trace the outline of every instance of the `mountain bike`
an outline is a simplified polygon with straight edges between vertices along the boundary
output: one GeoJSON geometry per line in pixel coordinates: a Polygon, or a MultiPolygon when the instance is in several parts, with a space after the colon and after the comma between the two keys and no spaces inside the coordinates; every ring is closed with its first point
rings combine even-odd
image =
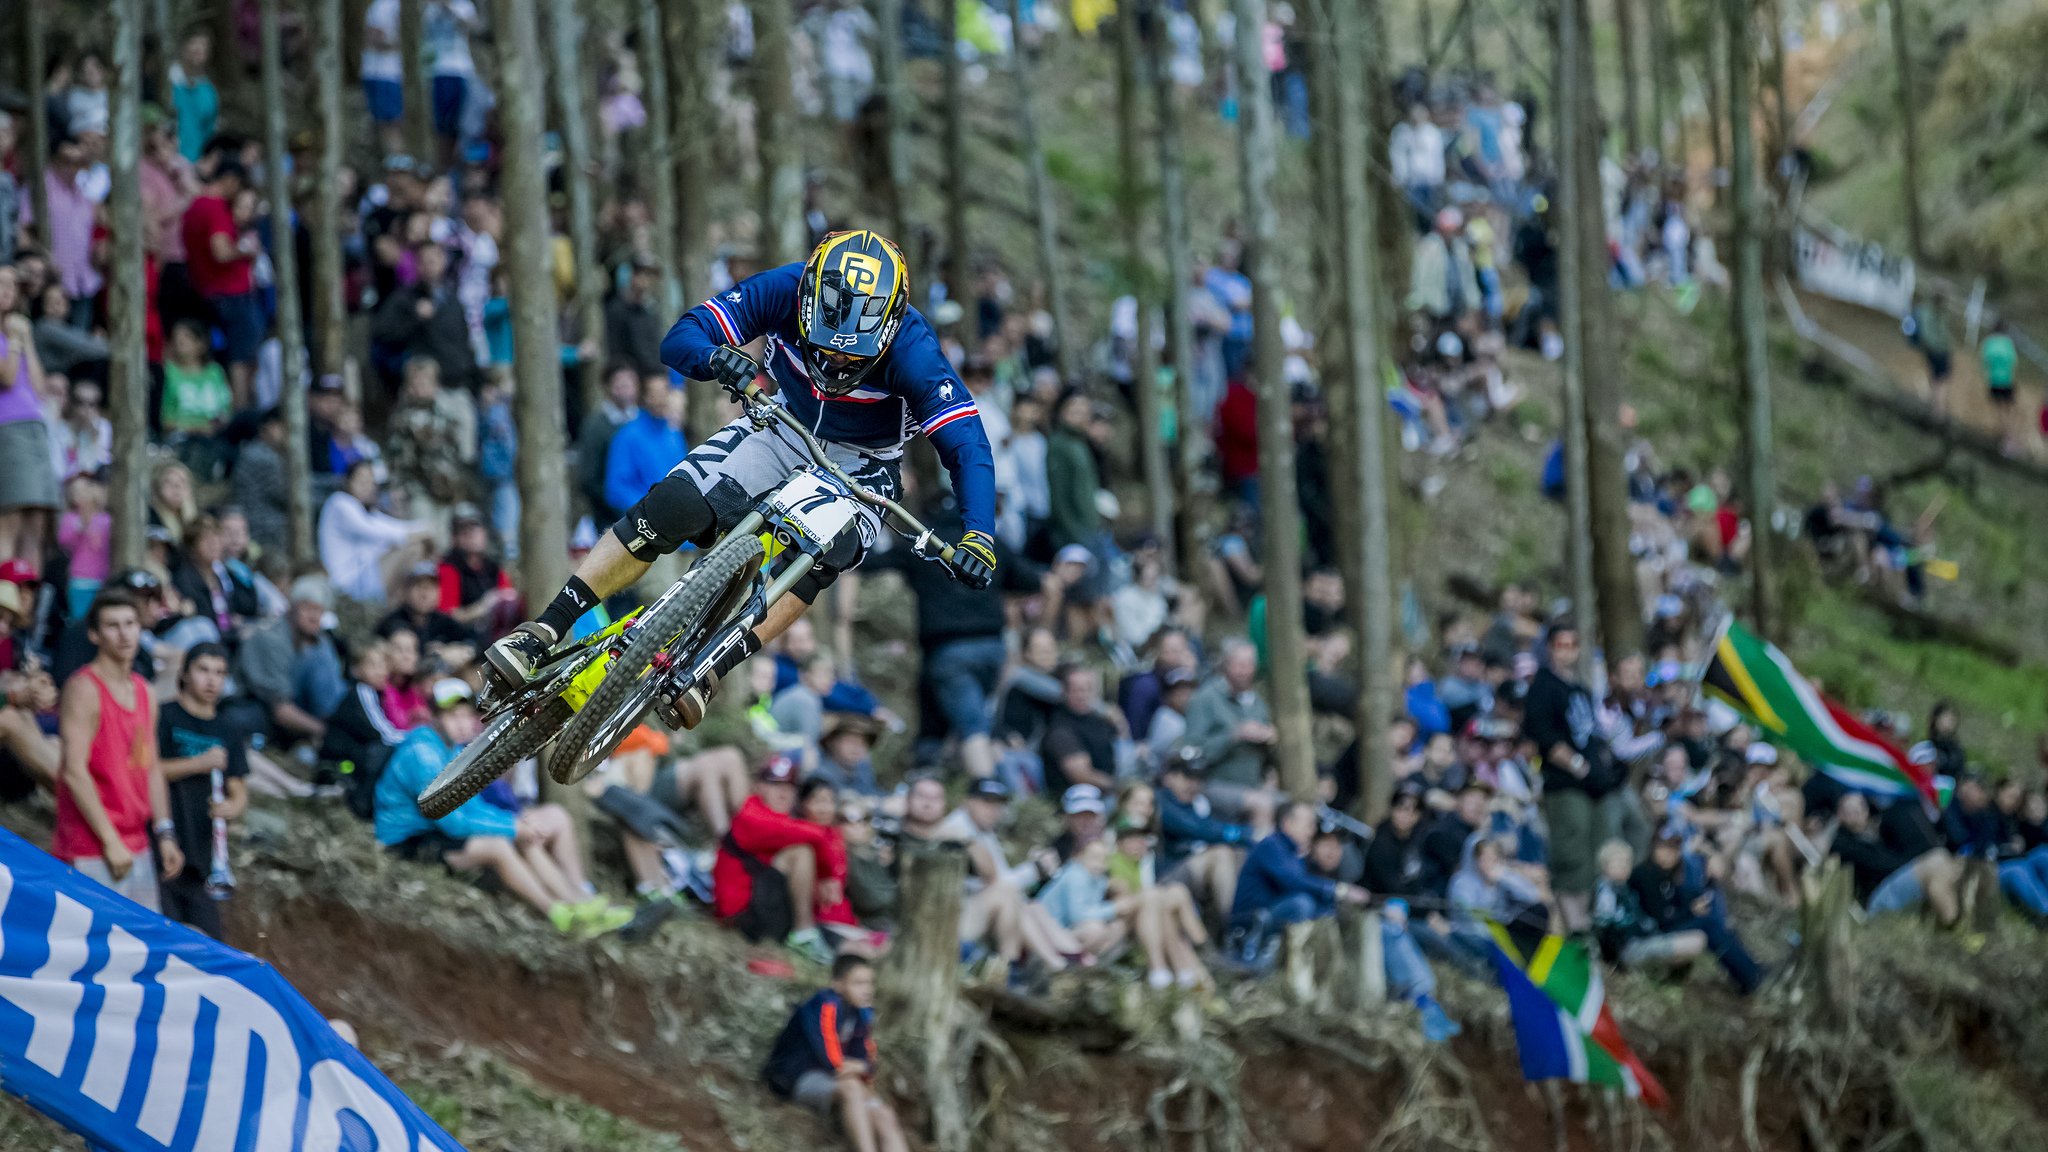
{"type": "Polygon", "coordinates": [[[525,685],[481,700],[485,727],[417,797],[418,808],[430,820],[447,815],[517,763],[556,743],[548,771],[558,783],[575,783],[601,764],[650,711],[671,728],[686,727],[675,707],[677,696],[716,666],[822,558],[845,533],[860,531],[861,505],[874,506],[920,559],[950,563],[956,552],[896,501],[863,487],[831,459],[812,432],[750,379],[742,389],[731,389],[757,431],[777,422],[794,434],[810,459],[752,508],[655,601],[581,640],[558,647],[525,685]]]}

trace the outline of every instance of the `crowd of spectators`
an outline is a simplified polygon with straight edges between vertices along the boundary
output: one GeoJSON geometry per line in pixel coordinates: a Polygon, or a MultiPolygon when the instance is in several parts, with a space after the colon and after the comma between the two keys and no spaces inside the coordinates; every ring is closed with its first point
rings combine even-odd
{"type": "MultiPolygon", "coordinates": [[[[1669,970],[1710,954],[1744,995],[1766,977],[1743,943],[1744,908],[1796,903],[1801,871],[1840,856],[1873,916],[1919,909],[1954,924],[1967,862],[1987,860],[2018,907],[2048,921],[2048,798],[1972,774],[1949,712],[1936,713],[1925,750],[1957,784],[1944,814],[1851,792],[1773,748],[1691,688],[1720,580],[1741,569],[1749,527],[1723,473],[1660,468],[1651,444],[1634,444],[1627,469],[1647,648],[1588,660],[1570,613],[1508,585],[1493,612],[1448,611],[1406,668],[1399,715],[1386,732],[1350,732],[1348,590],[1334,566],[1315,347],[1297,327],[1288,332],[1308,561],[1303,577],[1318,728],[1318,796],[1282,794],[1266,670],[1264,567],[1248,283],[1228,236],[1191,282],[1192,386],[1218,496],[1206,554],[1170,563],[1164,542],[1127,530],[1119,505],[1137,304],[1113,307],[1090,381],[1061,379],[1044,302],[993,261],[922,298],[990,433],[999,486],[998,586],[973,591],[886,547],[834,595],[855,616],[876,583],[898,581],[914,604],[915,706],[900,717],[862,683],[875,661],[802,621],[739,672],[697,732],[636,731],[585,785],[626,854],[634,905],[601,894],[574,819],[541,797],[530,763],[440,821],[421,818],[412,798],[482,726],[472,688],[478,652],[525,613],[509,571],[520,518],[490,94],[470,52],[483,20],[469,0],[427,2],[435,154],[404,154],[396,0],[369,4],[361,72],[377,160],[344,173],[344,294],[361,371],[309,379],[277,354],[272,315],[280,290],[267,252],[285,186],[309,167],[262,153],[207,79],[217,57],[204,31],[179,41],[171,91],[150,91],[141,161],[153,381],[148,552],[140,566],[113,569],[106,485],[106,70],[93,48],[59,51],[50,72],[47,247],[12,183],[1,188],[0,437],[0,796],[55,798],[54,853],[144,904],[219,934],[222,822],[260,796],[313,796],[351,808],[398,858],[483,875],[567,934],[648,933],[692,898],[740,934],[832,964],[833,987],[799,1006],[765,1073],[781,1095],[838,1115],[861,1148],[902,1148],[896,1117],[872,1088],[871,967],[897,925],[897,860],[945,846],[967,856],[958,933],[965,964],[1026,989],[1068,970],[1130,964],[1161,994],[1270,968],[1291,926],[1367,905],[1379,912],[1387,983],[1436,1042],[1459,1031],[1434,995],[1440,967],[1484,972],[1493,933],[1590,932],[1614,966],[1669,970]],[[281,389],[307,389],[318,562],[291,563],[281,389]],[[1394,775],[1390,812],[1372,829],[1346,817],[1382,758],[1394,775]]],[[[1504,350],[1559,351],[1547,182],[1526,107],[1479,81],[1435,86],[1414,74],[1388,159],[1417,224],[1402,379],[1389,398],[1411,449],[1449,457],[1519,399],[1504,350]]],[[[604,347],[603,391],[588,408],[570,385],[575,538],[586,544],[701,436],[653,349],[664,323],[645,207],[623,161],[644,119],[631,45],[607,40],[603,65],[605,330],[583,334],[565,305],[564,372],[604,347]]],[[[1610,179],[1617,283],[1687,285],[1715,266],[1675,187],[1652,159],[1610,179]]],[[[872,104],[871,27],[857,3],[806,5],[797,57],[799,107],[859,132],[872,104]]],[[[1860,572],[1882,563],[1914,582],[1913,548],[1863,486],[1808,517],[1814,544],[1860,572]]],[[[1309,131],[1289,22],[1277,15],[1267,52],[1290,131],[1309,131]]],[[[1178,10],[1165,21],[1178,83],[1232,95],[1203,72],[1200,30],[1178,10]]],[[[965,46],[982,57],[1008,50],[1008,21],[963,0],[965,46]]],[[[717,99],[746,123],[727,76],[752,52],[745,5],[734,5],[717,99]]],[[[751,270],[748,245],[733,238],[716,252],[715,287],[751,270]]],[[[949,495],[912,492],[939,536],[959,535],[949,495]]],[[[16,117],[0,112],[0,160],[22,172],[16,117]]],[[[1110,15],[1074,4],[1079,35],[1110,15]]],[[[1050,35],[1053,5],[1024,6],[1050,35]]],[[[554,273],[570,300],[575,262],[554,273]]]]}

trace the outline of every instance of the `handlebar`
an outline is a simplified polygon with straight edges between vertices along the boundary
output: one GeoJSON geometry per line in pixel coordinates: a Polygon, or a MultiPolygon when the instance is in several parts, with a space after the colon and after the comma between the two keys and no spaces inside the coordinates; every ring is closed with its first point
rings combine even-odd
{"type": "Polygon", "coordinates": [[[797,436],[815,465],[834,477],[859,499],[881,509],[885,519],[896,532],[910,539],[913,550],[922,556],[949,563],[955,558],[955,546],[938,539],[932,530],[896,501],[866,489],[828,457],[824,447],[811,432],[782,405],[776,403],[760,387],[756,379],[749,378],[743,388],[726,385],[758,426],[766,420],[777,421],[797,436]],[[938,548],[935,553],[925,550],[935,542],[938,548]]]}

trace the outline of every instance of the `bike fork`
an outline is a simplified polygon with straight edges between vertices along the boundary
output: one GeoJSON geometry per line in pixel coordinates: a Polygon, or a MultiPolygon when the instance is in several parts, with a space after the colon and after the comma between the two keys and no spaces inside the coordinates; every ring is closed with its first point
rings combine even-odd
{"type": "Polygon", "coordinates": [[[762,646],[754,630],[767,616],[768,610],[817,564],[817,557],[801,553],[746,608],[741,614],[712,637],[689,667],[678,674],[662,667],[666,653],[657,656],[656,672],[672,676],[668,685],[656,695],[654,707],[662,722],[674,730],[687,727],[676,708],[676,699],[692,685],[706,686],[706,702],[722,676],[756,654],[762,646]]]}

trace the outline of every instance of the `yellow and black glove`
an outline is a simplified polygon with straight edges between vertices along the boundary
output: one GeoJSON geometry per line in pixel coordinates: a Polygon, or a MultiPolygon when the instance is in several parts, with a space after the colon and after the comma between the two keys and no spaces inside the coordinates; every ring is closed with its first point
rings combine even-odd
{"type": "Polygon", "coordinates": [[[996,560],[993,540],[988,534],[977,531],[968,531],[956,546],[950,566],[957,580],[973,589],[982,590],[991,586],[995,578],[996,560]]]}

